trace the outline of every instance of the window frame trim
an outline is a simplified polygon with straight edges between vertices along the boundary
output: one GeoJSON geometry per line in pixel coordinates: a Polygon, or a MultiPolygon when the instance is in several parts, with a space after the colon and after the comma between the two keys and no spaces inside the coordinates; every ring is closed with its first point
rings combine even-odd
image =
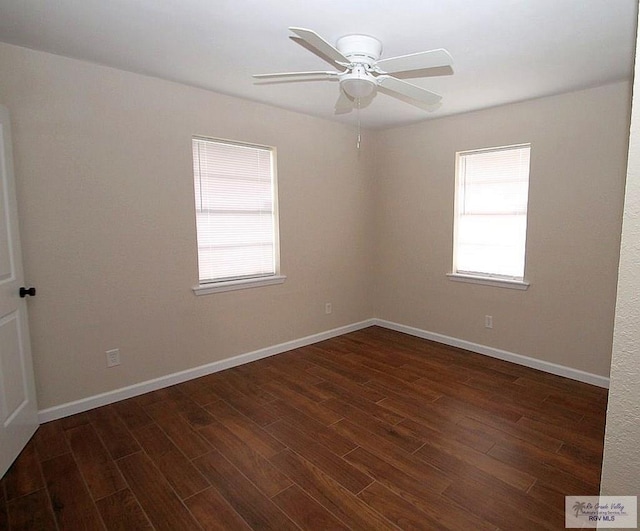
{"type": "Polygon", "coordinates": [[[521,290],[527,290],[530,285],[529,281],[487,276],[483,276],[465,273],[455,272],[445,273],[449,280],[454,281],[489,286],[521,290]]]}
{"type": "Polygon", "coordinates": [[[212,282],[201,284],[192,288],[193,293],[198,296],[224,292],[281,284],[285,281],[287,277],[283,275],[277,274],[261,277],[245,278],[232,280],[212,282]]]}
{"type": "Polygon", "coordinates": [[[522,277],[512,277],[496,274],[458,270],[456,266],[457,262],[458,220],[460,207],[459,203],[460,199],[459,190],[461,186],[460,171],[460,160],[464,155],[486,153],[525,148],[529,148],[531,154],[532,142],[527,142],[493,147],[463,150],[455,152],[454,200],[453,239],[453,248],[451,266],[451,271],[445,274],[450,280],[460,282],[521,290],[527,290],[531,283],[527,279],[527,247],[529,227],[529,209],[530,165],[527,181],[527,201],[525,243],[525,257],[522,277]]]}
{"type": "MultiPolygon", "coordinates": [[[[195,140],[270,151],[271,157],[271,188],[273,208],[273,225],[274,273],[265,275],[250,275],[232,278],[210,279],[204,280],[200,279],[200,270],[197,241],[198,237],[196,224],[196,260],[198,285],[192,287],[192,291],[197,296],[278,284],[282,284],[287,277],[281,274],[279,215],[279,205],[277,163],[277,148],[273,146],[248,142],[201,135],[191,135],[191,146],[195,140]]],[[[197,208],[194,213],[197,217],[197,208]]]]}

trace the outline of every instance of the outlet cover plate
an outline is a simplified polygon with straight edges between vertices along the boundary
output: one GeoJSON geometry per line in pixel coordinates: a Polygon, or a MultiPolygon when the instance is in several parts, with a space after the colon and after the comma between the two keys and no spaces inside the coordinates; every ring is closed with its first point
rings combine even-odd
{"type": "Polygon", "coordinates": [[[119,349],[106,350],[106,354],[107,368],[110,368],[121,364],[120,359],[120,354],[119,349]]]}

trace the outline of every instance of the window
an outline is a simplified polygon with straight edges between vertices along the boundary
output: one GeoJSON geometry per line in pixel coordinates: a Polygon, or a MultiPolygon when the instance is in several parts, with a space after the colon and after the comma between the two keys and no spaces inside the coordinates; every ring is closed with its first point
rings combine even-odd
{"type": "Polygon", "coordinates": [[[199,287],[193,290],[200,294],[281,282],[285,279],[278,275],[278,248],[277,211],[274,148],[204,138],[194,137],[192,141],[199,272],[199,287]]]}
{"type": "Polygon", "coordinates": [[[494,282],[482,282],[515,287],[526,287],[524,280],[530,150],[530,144],[460,152],[456,155],[456,197],[454,235],[454,253],[452,277],[463,277],[488,280],[494,282]]]}

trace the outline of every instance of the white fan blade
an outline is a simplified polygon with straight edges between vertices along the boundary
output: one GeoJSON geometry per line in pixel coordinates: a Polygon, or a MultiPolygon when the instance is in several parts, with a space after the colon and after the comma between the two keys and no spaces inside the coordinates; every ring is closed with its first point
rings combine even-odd
{"type": "Polygon", "coordinates": [[[416,102],[428,105],[433,105],[439,103],[442,98],[440,95],[396,78],[389,76],[383,75],[377,77],[378,85],[387,90],[391,95],[398,94],[416,102]]]}
{"type": "Polygon", "coordinates": [[[252,77],[259,80],[276,80],[280,79],[284,81],[294,81],[317,80],[321,80],[335,78],[339,75],[339,72],[325,71],[311,71],[307,72],[292,72],[278,73],[254,74],[252,77]]]}
{"type": "Polygon", "coordinates": [[[340,90],[340,93],[335,105],[335,114],[345,114],[351,112],[354,108],[355,102],[346,95],[343,90],[340,90]]]}
{"type": "Polygon", "coordinates": [[[384,59],[377,61],[376,66],[381,72],[391,73],[449,66],[453,65],[453,59],[449,53],[444,49],[438,49],[410,54],[384,59]]]}
{"type": "Polygon", "coordinates": [[[294,27],[289,27],[289,30],[294,33],[314,48],[331,59],[339,63],[350,63],[349,59],[345,57],[342,53],[312,30],[294,27]]]}

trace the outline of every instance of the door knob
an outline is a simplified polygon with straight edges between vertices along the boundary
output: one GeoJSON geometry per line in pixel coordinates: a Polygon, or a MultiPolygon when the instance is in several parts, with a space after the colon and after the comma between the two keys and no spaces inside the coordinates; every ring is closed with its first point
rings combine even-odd
{"type": "Polygon", "coordinates": [[[36,294],[36,288],[34,287],[27,288],[25,287],[20,287],[19,292],[19,296],[24,299],[27,295],[30,296],[35,296],[36,294]]]}

